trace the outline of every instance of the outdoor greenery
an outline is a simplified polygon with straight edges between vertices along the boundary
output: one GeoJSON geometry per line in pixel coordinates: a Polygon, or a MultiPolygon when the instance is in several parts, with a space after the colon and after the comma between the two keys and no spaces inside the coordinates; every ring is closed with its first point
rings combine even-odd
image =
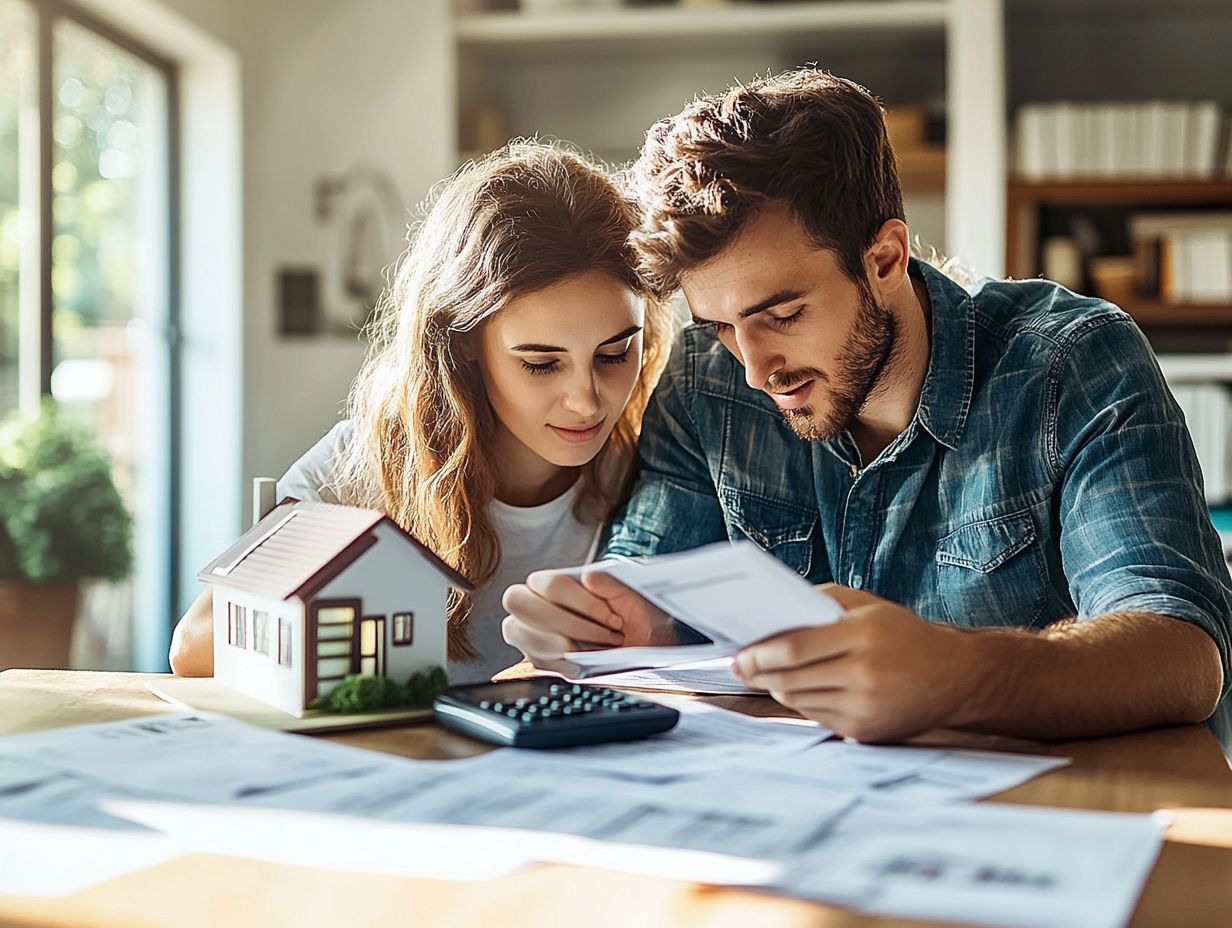
{"type": "Polygon", "coordinates": [[[430,708],[435,697],[448,686],[448,675],[444,668],[437,666],[428,671],[413,673],[405,684],[387,677],[354,674],[348,676],[329,694],[313,701],[311,708],[343,713],[350,713],[403,708],[430,708]]]}
{"type": "Polygon", "coordinates": [[[86,578],[118,580],[127,576],[133,566],[132,517],[113,482],[110,461],[89,431],[64,419],[51,401],[46,401],[36,417],[13,415],[0,424],[0,580],[26,580],[43,583],[74,583],[86,578]]]}

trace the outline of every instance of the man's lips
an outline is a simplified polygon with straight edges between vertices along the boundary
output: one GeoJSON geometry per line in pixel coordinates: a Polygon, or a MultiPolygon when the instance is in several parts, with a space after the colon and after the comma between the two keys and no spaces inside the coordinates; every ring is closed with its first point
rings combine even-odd
{"type": "Polygon", "coordinates": [[[778,406],[782,409],[796,409],[806,405],[816,380],[811,379],[804,382],[787,392],[781,392],[767,391],[778,406]]]}
{"type": "Polygon", "coordinates": [[[581,443],[589,441],[598,436],[605,420],[601,420],[593,425],[585,428],[569,428],[552,425],[548,425],[559,437],[568,442],[581,443]]]}

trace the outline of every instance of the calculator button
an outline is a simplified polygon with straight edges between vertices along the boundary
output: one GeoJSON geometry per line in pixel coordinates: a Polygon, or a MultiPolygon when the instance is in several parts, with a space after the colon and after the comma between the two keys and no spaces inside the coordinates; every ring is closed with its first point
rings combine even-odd
{"type": "Polygon", "coordinates": [[[491,708],[491,702],[487,700],[483,700],[478,703],[480,709],[487,710],[491,708]]]}
{"type": "Polygon", "coordinates": [[[548,706],[552,700],[547,696],[543,696],[538,699],[538,704],[542,706],[548,706]]]}
{"type": "Polygon", "coordinates": [[[561,691],[561,687],[557,684],[553,684],[549,686],[548,692],[554,695],[561,691]]]}
{"type": "Polygon", "coordinates": [[[504,711],[505,707],[503,703],[498,701],[491,704],[490,709],[495,712],[500,713],[504,711]]]}
{"type": "Polygon", "coordinates": [[[529,712],[525,712],[520,717],[520,721],[523,723],[532,723],[537,721],[539,717],[537,714],[533,714],[529,712]]]}

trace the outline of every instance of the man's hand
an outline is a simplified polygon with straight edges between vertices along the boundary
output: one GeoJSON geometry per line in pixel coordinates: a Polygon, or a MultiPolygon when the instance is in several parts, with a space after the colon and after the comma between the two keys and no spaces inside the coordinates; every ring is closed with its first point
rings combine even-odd
{"type": "Polygon", "coordinates": [[[664,645],[674,644],[670,617],[617,580],[597,570],[578,577],[548,570],[532,573],[525,584],[512,585],[503,593],[502,604],[509,614],[504,621],[502,631],[506,642],[520,650],[537,667],[549,669],[562,660],[564,652],[625,646],[664,645]]]}
{"type": "Polygon", "coordinates": [[[907,609],[863,591],[828,584],[819,588],[842,604],[847,614],[836,623],[791,631],[748,646],[738,653],[732,668],[749,686],[768,690],[779,702],[841,734],[863,741],[894,741],[949,725],[977,686],[970,637],[960,629],[928,622],[907,609]]]}

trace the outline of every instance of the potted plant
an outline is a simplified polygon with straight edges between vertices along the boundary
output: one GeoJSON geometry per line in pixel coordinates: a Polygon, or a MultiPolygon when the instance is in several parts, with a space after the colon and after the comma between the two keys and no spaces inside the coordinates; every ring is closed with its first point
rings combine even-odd
{"type": "Polygon", "coordinates": [[[0,671],[9,667],[65,668],[68,664],[73,625],[83,579],[120,580],[132,570],[132,518],[112,479],[110,460],[90,432],[66,419],[49,399],[34,417],[15,414],[0,424],[0,671]]]}

